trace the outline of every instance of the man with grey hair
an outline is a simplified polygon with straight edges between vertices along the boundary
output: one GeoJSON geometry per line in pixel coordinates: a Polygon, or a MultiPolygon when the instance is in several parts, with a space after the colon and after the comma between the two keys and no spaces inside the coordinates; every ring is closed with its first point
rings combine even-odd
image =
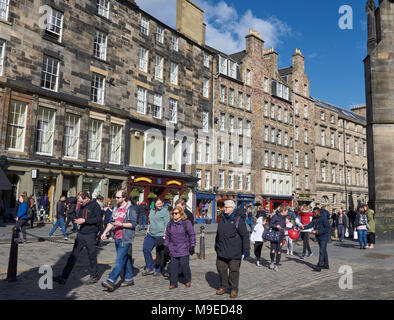
{"type": "Polygon", "coordinates": [[[239,272],[241,263],[242,255],[248,256],[250,248],[249,237],[249,233],[247,229],[245,219],[237,209],[235,203],[231,200],[224,201],[224,211],[218,224],[215,242],[215,250],[217,253],[217,259],[216,264],[221,282],[220,288],[216,292],[217,295],[223,295],[227,289],[231,289],[230,297],[235,299],[238,295],[239,277],[239,272]]]}

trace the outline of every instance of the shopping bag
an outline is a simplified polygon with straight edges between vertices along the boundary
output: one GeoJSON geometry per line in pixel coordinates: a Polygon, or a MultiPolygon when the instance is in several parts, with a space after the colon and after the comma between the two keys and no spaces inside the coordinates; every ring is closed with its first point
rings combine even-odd
{"type": "Polygon", "coordinates": [[[346,228],[345,235],[346,238],[350,237],[349,236],[349,232],[348,228],[346,228]]]}
{"type": "Polygon", "coordinates": [[[353,239],[358,240],[358,234],[357,230],[354,230],[353,235],[353,239]]]}

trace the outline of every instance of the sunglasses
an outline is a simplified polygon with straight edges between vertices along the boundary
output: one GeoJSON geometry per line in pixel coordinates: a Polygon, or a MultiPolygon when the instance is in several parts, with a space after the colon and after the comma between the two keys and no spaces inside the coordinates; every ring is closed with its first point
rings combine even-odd
{"type": "Polygon", "coordinates": [[[173,212],[172,214],[174,215],[179,214],[181,213],[179,212],[173,212]]]}
{"type": "Polygon", "coordinates": [[[116,199],[122,199],[124,197],[116,197],[116,199]]]}

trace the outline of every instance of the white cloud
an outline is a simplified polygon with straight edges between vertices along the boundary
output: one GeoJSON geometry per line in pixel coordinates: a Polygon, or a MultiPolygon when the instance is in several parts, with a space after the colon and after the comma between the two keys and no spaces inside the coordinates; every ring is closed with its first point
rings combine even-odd
{"type": "MultiPolygon", "coordinates": [[[[292,30],[286,23],[281,21],[274,16],[264,19],[257,17],[250,9],[241,15],[235,8],[227,3],[223,0],[215,4],[212,0],[195,0],[194,2],[204,10],[204,20],[207,25],[206,34],[206,43],[212,47],[227,53],[233,53],[245,49],[245,37],[249,32],[249,28],[256,30],[260,33],[262,38],[265,42],[265,47],[275,47],[283,42],[283,38],[292,35],[292,30]]],[[[136,0],[138,5],[144,10],[170,26],[174,28],[176,24],[176,0],[136,0]]]]}

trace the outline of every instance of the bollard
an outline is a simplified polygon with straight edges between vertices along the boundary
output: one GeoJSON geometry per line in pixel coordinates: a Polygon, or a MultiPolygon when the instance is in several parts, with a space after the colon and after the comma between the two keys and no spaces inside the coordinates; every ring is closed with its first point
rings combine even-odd
{"type": "Polygon", "coordinates": [[[10,250],[9,261],[6,280],[9,282],[13,282],[17,281],[16,274],[17,276],[17,270],[18,250],[18,245],[20,229],[16,226],[13,229],[11,244],[10,250]]]}
{"type": "Polygon", "coordinates": [[[203,224],[200,228],[200,250],[199,259],[204,259],[205,261],[205,227],[203,224]]]}

